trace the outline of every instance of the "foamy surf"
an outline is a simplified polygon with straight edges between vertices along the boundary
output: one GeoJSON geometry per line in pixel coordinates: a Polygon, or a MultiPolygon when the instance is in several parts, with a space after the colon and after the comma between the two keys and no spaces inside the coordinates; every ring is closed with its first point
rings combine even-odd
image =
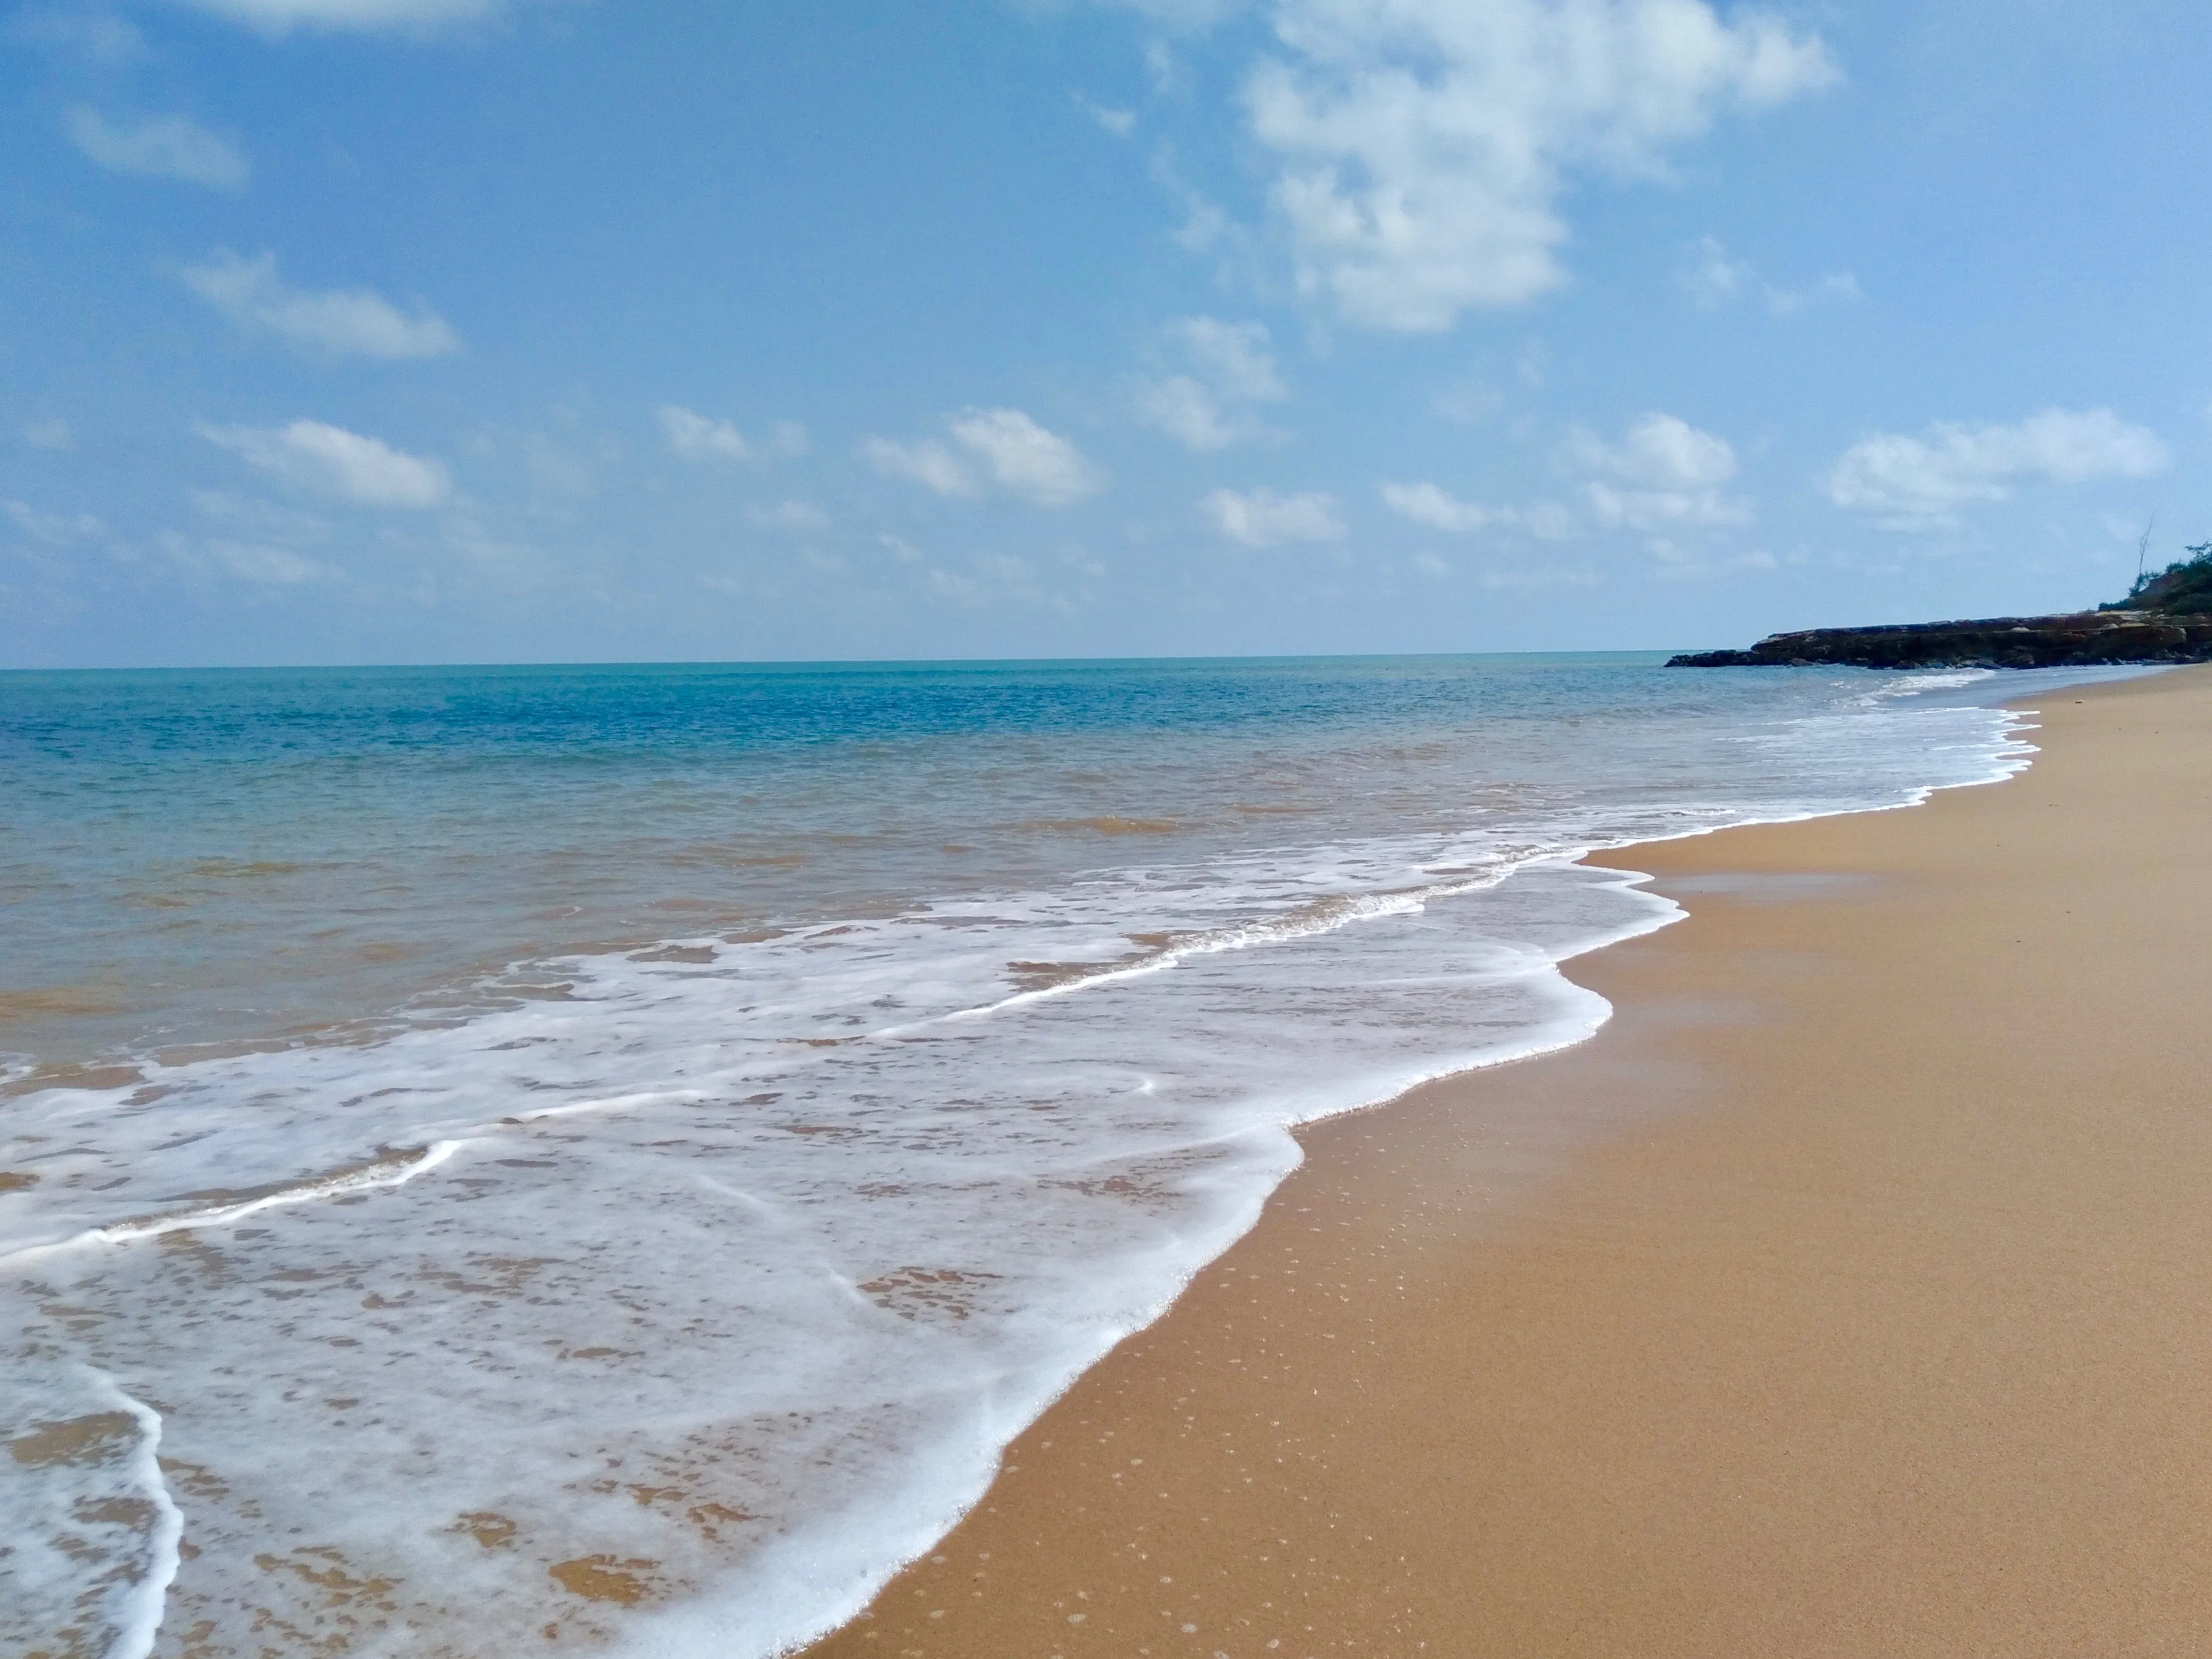
{"type": "MultiPolygon", "coordinates": [[[[140,1627],[167,1520],[143,1477],[155,1428],[192,1546],[155,1616],[220,1651],[271,1640],[359,1654],[497,1655],[556,1638],[570,1650],[740,1659],[785,1650],[843,1619],[975,1499],[1008,1437],[1243,1231],[1297,1158],[1296,1123],[1389,1097],[1427,1078],[1580,1041],[1607,1012],[1558,964],[1675,914],[1630,878],[1571,863],[1580,848],[1913,799],[1930,787],[2002,776],[2026,752],[2003,715],[1864,695],[1861,680],[1769,714],[1707,720],[1733,771],[1695,775],[1602,701],[1583,709],[1590,778],[1469,777],[1482,805],[1454,812],[1425,751],[1392,787],[1426,789],[1423,826],[1392,834],[1329,833],[1326,775],[1291,844],[1181,842],[1182,858],[1076,871],[1044,885],[928,892],[897,907],[525,962],[503,978],[560,991],[393,1025],[390,1036],[198,1057],[142,1053],[127,1085],[46,1089],[7,1103],[3,1165],[35,1181],[3,1196],[9,1443],[41,1447],[84,1418],[109,1422],[118,1437],[95,1458],[0,1465],[38,1537],[0,1568],[36,1561],[43,1589],[0,1596],[0,1635],[27,1638],[59,1598],[91,1595],[111,1632],[140,1627]],[[110,1581],[70,1574],[82,1514],[137,1516],[112,1540],[137,1565],[110,1581]]],[[[1142,838],[1205,817],[1206,780],[1142,838]]],[[[1217,786],[1249,800],[1249,773],[1217,786]]]]}

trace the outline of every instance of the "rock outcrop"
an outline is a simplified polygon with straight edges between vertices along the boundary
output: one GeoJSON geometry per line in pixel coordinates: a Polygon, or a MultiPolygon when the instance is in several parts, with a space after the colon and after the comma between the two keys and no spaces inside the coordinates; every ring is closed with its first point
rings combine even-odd
{"type": "Polygon", "coordinates": [[[2101,664],[2212,661],[2212,614],[2172,614],[2148,609],[2118,609],[2057,616],[1814,629],[1771,635],[1747,649],[1683,653],[1671,659],[1668,666],[1846,665],[1893,669],[1964,666],[2030,668],[2101,664]]]}

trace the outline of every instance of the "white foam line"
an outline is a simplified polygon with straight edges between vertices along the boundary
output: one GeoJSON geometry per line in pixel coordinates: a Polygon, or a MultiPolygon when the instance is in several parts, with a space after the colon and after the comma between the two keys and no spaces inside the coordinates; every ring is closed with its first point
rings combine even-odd
{"type": "Polygon", "coordinates": [[[518,1113],[501,1120],[502,1125],[532,1123],[587,1113],[620,1111],[661,1103],[696,1102],[709,1097],[706,1091],[690,1089],[671,1091],[644,1091],[613,1097],[591,1099],[518,1113]]]}
{"type": "Polygon", "coordinates": [[[443,1164],[475,1139],[437,1140],[418,1158],[399,1167],[376,1166],[319,1182],[310,1182],[243,1202],[86,1231],[61,1240],[22,1248],[0,1255],[0,1262],[15,1262],[52,1253],[102,1244],[117,1245],[182,1231],[227,1224],[275,1207],[312,1201],[348,1193],[400,1186],[443,1164]]]}
{"type": "Polygon", "coordinates": [[[163,1419],[149,1407],[125,1393],[107,1373],[86,1367],[99,1392],[138,1423],[142,1433],[131,1461],[135,1481],[154,1507],[156,1517],[149,1541],[149,1571],[133,1589],[128,1613],[106,1659],[149,1659],[166,1609],[166,1595],[179,1568],[184,1518],[162,1476],[158,1456],[163,1419]]]}
{"type": "MultiPolygon", "coordinates": [[[[1463,884],[1441,884],[1393,894],[1358,896],[1327,915],[1290,925],[1263,921],[1196,937],[1141,963],[1077,976],[1057,985],[1016,993],[997,1001],[954,1012],[940,1017],[945,1022],[979,1018],[1018,1006],[1164,971],[1194,957],[1298,940],[1330,933],[1360,921],[1419,914],[1429,902],[1493,887],[1522,866],[1516,864],[1502,872],[1463,884]]],[[[869,1034],[877,1038],[898,1036],[920,1027],[908,1024],[869,1034]]],[[[1540,861],[1549,854],[1536,854],[1532,861],[1540,861]]]]}

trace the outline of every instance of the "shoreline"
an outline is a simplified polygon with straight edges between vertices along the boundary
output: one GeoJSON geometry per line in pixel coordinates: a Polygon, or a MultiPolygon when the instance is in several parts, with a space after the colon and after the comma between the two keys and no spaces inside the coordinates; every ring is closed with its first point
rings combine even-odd
{"type": "Polygon", "coordinates": [[[2203,1489],[2212,1460],[2188,1443],[2206,1398],[2212,1231],[2183,1200],[2212,1176],[2212,1138],[2189,1116],[2181,1048],[2102,1042],[2098,1032],[2193,1030],[2189,975],[2212,905],[2193,895],[2212,761],[2197,732],[2212,729],[2212,670],[2048,692],[2039,757],[2006,784],[1943,791],[1917,811],[1856,813],[1637,845],[1589,862],[1651,872],[1655,890],[1689,902],[1686,921],[1572,962],[1569,976],[1613,1002],[1614,1019],[1577,1048],[1425,1085],[1394,1103],[1298,1130],[1307,1156],[1251,1233],[1202,1273],[1162,1321],[1124,1342],[1009,1447],[999,1480],[963,1524],[810,1655],[982,1653],[2130,1651],[2203,1642],[2212,1622],[2203,1489]],[[2090,1091],[2118,1089],[2160,1159],[2106,1144],[2090,1091]]]}

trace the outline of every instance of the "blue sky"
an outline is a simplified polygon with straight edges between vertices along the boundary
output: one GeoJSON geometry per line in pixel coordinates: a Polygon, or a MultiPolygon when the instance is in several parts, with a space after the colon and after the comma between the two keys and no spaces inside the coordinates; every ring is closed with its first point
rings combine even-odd
{"type": "Polygon", "coordinates": [[[2212,21],[2182,3],[1733,6],[1686,0],[864,0],[619,7],[596,0],[174,0],[133,6],[30,5],[0,22],[0,665],[1075,655],[1665,647],[1734,643],[1783,626],[2063,609],[2118,595],[2154,513],[2153,563],[2212,536],[2209,127],[2212,21]]]}

